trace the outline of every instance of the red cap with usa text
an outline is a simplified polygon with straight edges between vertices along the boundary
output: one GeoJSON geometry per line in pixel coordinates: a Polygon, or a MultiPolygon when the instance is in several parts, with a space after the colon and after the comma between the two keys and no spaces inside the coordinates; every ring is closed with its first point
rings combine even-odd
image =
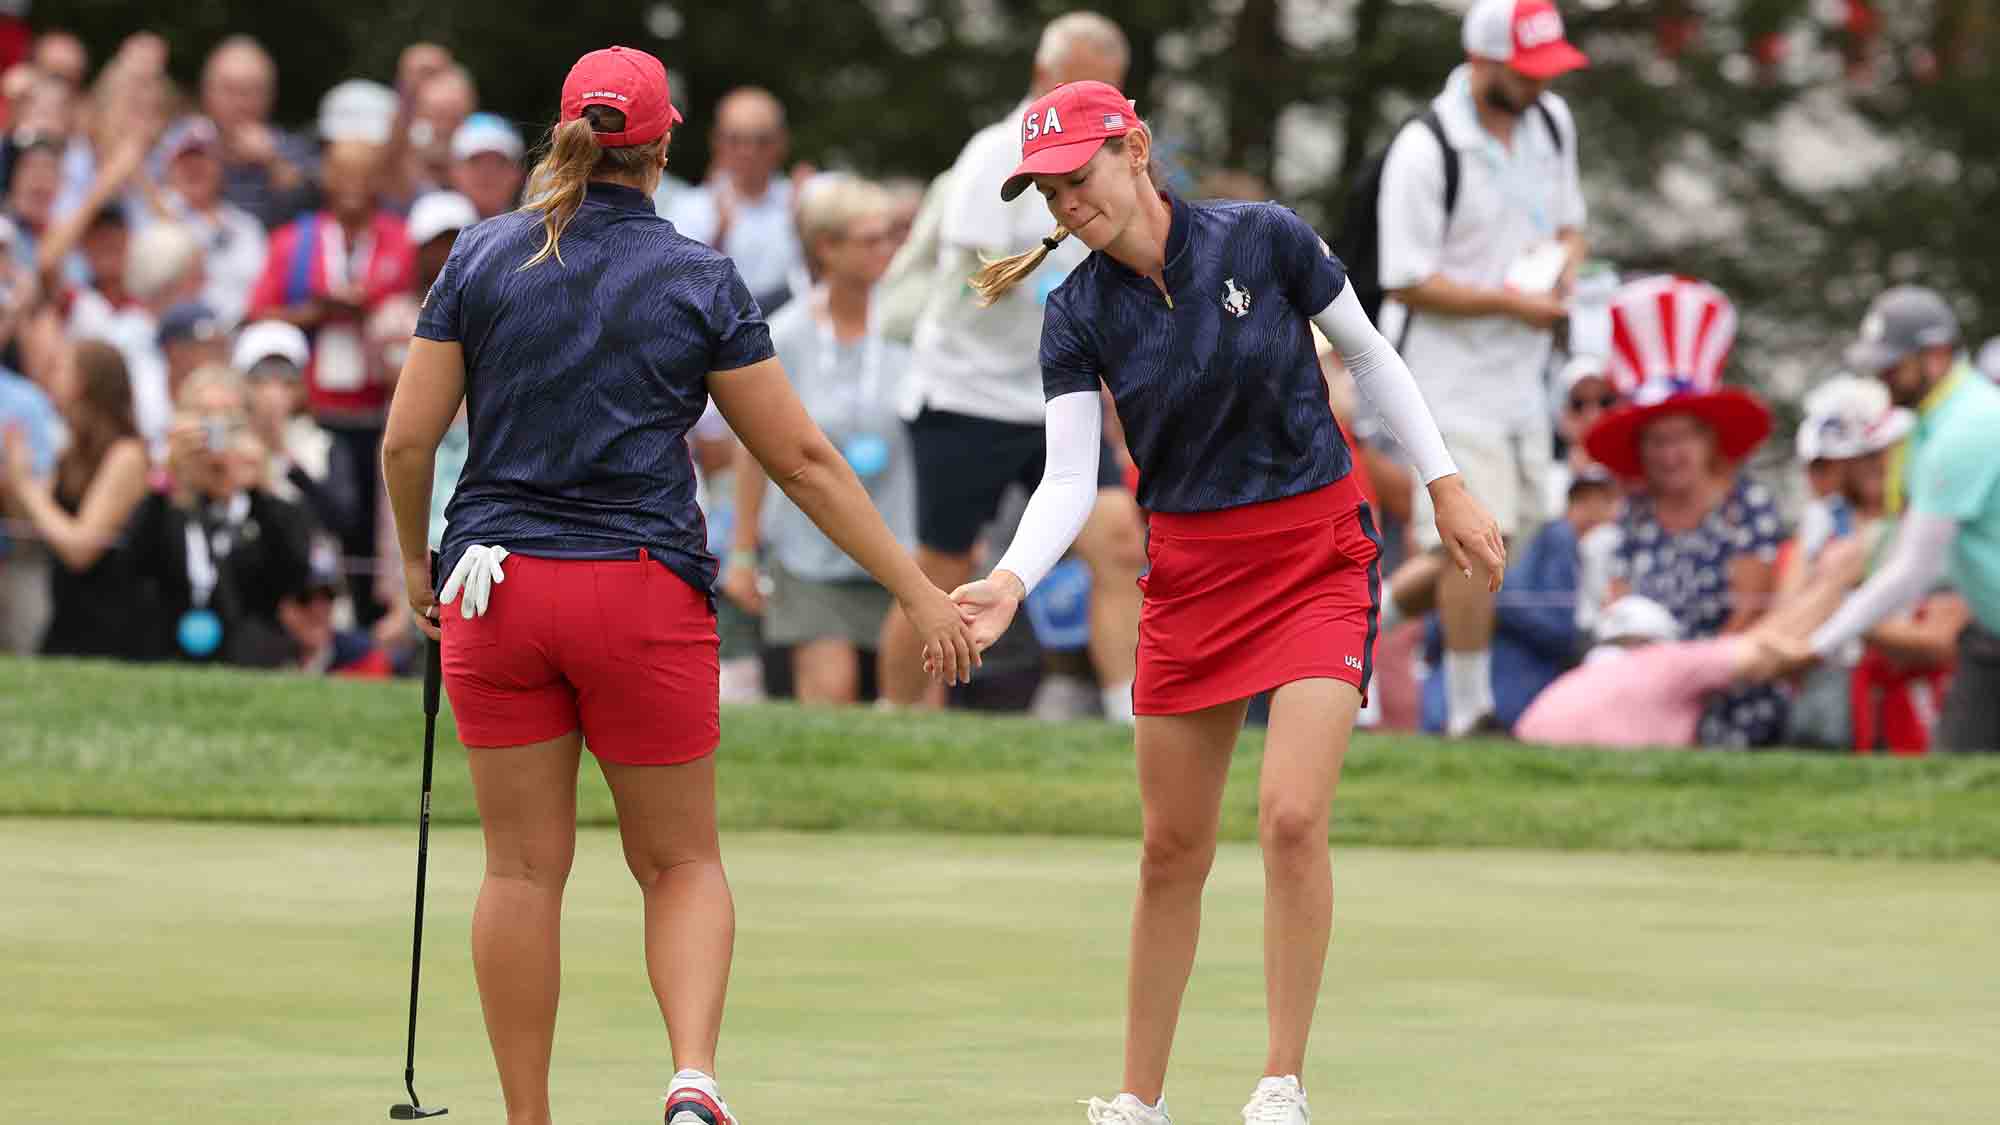
{"type": "Polygon", "coordinates": [[[1561,14],[1551,0],[1476,0],[1465,16],[1462,31],[1463,45],[1468,55],[1503,62],[1519,74],[1534,80],[1546,80],[1588,66],[1589,58],[1567,41],[1561,14]]]}
{"type": "Polygon", "coordinates": [[[1062,84],[1031,103],[1021,118],[1022,161],[1004,182],[1000,193],[1003,200],[1012,201],[1026,189],[1037,175],[1057,175],[1073,172],[1089,161],[1108,139],[1122,137],[1139,126],[1136,106],[1113,86],[1096,80],[1062,84]]]}
{"type": "Polygon", "coordinates": [[[619,45],[587,53],[571,68],[563,85],[560,118],[565,123],[581,118],[586,107],[599,104],[622,111],[626,118],[625,129],[617,132],[593,131],[594,140],[602,147],[630,147],[655,142],[682,119],[672,103],[666,71],[660,59],[644,51],[619,45]]]}

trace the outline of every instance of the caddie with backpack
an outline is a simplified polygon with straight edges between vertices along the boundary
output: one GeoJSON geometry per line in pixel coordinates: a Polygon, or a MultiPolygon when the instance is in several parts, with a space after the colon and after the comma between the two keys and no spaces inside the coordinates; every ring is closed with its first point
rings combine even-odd
{"type": "MultiPolygon", "coordinates": [[[[1428,108],[1400,128],[1384,154],[1357,176],[1337,251],[1362,302],[1414,372],[1453,454],[1508,537],[1524,543],[1542,521],[1543,479],[1553,466],[1551,424],[1544,378],[1566,294],[1586,250],[1574,121],[1565,102],[1547,89],[1555,77],[1588,64],[1584,55],[1566,41],[1562,21],[1551,0],[1477,0],[1462,24],[1467,62],[1455,69],[1428,108]]],[[[1462,735],[1480,726],[1493,712],[1489,651],[1495,604],[1485,585],[1449,573],[1435,589],[1445,631],[1450,731],[1462,735]]],[[[1427,494],[1417,488],[1411,523],[1426,551],[1438,549],[1427,494]]]]}

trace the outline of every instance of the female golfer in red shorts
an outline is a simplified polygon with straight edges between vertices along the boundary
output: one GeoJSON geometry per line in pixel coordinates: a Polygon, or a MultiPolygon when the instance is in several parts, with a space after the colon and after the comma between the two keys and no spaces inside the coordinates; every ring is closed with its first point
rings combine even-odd
{"type": "MultiPolygon", "coordinates": [[[[1265,953],[1269,1038],[1264,1074],[1243,1114],[1254,1125],[1304,1125],[1309,1113],[1299,1080],[1332,919],[1328,824],[1333,789],[1368,679],[1378,598],[1376,530],[1330,408],[1308,323],[1319,325],[1412,458],[1433,496],[1443,541],[1468,580],[1476,563],[1496,590],[1505,561],[1498,528],[1465,488],[1408,370],[1363,314],[1338,262],[1305,223],[1276,203],[1189,203],[1164,195],[1149,171],[1150,133],[1114,87],[1086,82],[1059,87],[1025,110],[1022,163],[1000,189],[1004,199],[1035,185],[1060,226],[1046,247],[1074,234],[1094,251],[1048,298],[1040,351],[1047,400],[1047,468],[1012,544],[991,575],[954,593],[975,616],[974,641],[988,645],[1082,527],[1094,486],[1102,419],[1098,387],[1108,385],[1139,473],[1139,502],[1150,518],[1134,703],[1145,839],[1132,939],[1123,1088],[1112,1101],[1089,1101],[1093,1123],[1157,1125],[1166,1121],[1162,1092],[1174,1030],[1196,947],[1202,888],[1212,860],[1227,766],[1251,696],[1275,689],[1259,788],[1259,829],[1266,870],[1265,953]]],[[[985,295],[1005,291],[1041,262],[1039,251],[994,263],[973,280],[985,295]]]]}
{"type": "Polygon", "coordinates": [[[511,1125],[549,1121],[547,1082],[557,1001],[560,898],[574,850],[574,795],[581,747],[595,753],[614,795],[627,860],[644,893],[647,962],[678,1070],[668,1091],[667,1119],[679,1125],[730,1125],[712,1075],[735,924],[717,842],[713,753],[718,743],[718,645],[710,593],[717,565],[707,553],[685,436],[712,395],[737,434],[793,501],[896,596],[924,638],[933,674],[956,683],[976,661],[960,611],[900,549],[841,456],[802,411],[773,352],[760,311],[728,259],[676,233],[652,208],[676,115],[661,62],[642,51],[615,47],[585,55],[569,73],[533,202],[464,231],[427,298],[389,418],[383,457],[414,609],[435,613],[425,539],[435,450],[464,399],[471,443],[441,549],[445,601],[460,604],[442,623],[443,675],[474,783],[486,844],[486,870],[473,920],[473,960],[511,1125]]]}

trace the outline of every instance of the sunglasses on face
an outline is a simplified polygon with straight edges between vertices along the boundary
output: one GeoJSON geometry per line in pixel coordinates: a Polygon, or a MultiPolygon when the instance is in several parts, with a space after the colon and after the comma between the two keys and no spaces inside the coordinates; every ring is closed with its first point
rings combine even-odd
{"type": "Polygon", "coordinates": [[[1574,395],[1569,398],[1568,403],[1570,411],[1580,413],[1592,407],[1607,411],[1616,407],[1621,399],[1615,394],[1607,393],[1599,396],[1584,396],[1574,395]]]}

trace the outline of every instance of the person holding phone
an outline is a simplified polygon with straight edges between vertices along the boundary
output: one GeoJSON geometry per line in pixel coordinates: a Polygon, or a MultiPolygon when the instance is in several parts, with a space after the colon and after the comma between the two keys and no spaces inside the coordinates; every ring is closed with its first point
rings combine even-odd
{"type": "Polygon", "coordinates": [[[279,601],[303,584],[309,565],[313,522],[302,508],[275,497],[266,486],[268,454],[251,430],[242,379],[228,367],[212,366],[194,371],[183,388],[168,439],[170,488],[149,495],[134,514],[129,533],[138,579],[153,584],[154,604],[158,607],[156,648],[176,659],[267,667],[283,664],[289,648],[278,614],[279,601]]]}

